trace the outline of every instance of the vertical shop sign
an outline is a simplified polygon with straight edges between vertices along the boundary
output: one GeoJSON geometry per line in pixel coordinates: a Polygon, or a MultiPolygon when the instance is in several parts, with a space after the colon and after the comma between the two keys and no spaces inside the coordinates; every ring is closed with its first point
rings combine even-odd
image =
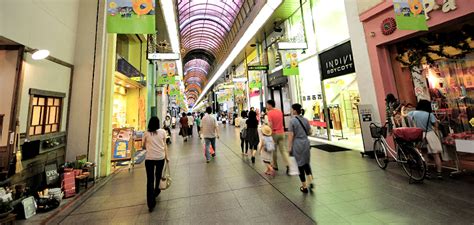
{"type": "Polygon", "coordinates": [[[395,15],[398,30],[428,30],[428,26],[427,24],[425,12],[423,4],[423,0],[393,0],[395,15]]]}
{"type": "Polygon", "coordinates": [[[295,75],[299,75],[299,70],[297,58],[297,52],[292,50],[290,51],[282,51],[283,59],[283,75],[286,76],[295,75]]]}
{"type": "Polygon", "coordinates": [[[155,24],[155,4],[153,0],[107,0],[107,33],[132,34],[151,34],[156,33],[155,24]]]}

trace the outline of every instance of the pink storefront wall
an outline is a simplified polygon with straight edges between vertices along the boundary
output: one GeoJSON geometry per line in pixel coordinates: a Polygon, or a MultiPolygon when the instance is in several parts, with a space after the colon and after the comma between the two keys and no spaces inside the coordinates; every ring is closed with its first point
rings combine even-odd
{"type": "MultiPolygon", "coordinates": [[[[396,30],[392,35],[383,35],[381,28],[383,20],[390,17],[394,17],[393,0],[387,0],[364,12],[360,15],[360,19],[363,24],[366,37],[373,78],[376,90],[379,109],[382,121],[385,121],[385,97],[387,93],[393,93],[397,95],[397,90],[389,50],[390,45],[409,38],[427,32],[414,31],[396,30]]],[[[474,0],[455,0],[457,9],[444,14],[441,10],[432,11],[429,15],[428,25],[430,29],[448,22],[474,13],[474,0]]],[[[441,3],[445,0],[434,0],[441,3]]]]}

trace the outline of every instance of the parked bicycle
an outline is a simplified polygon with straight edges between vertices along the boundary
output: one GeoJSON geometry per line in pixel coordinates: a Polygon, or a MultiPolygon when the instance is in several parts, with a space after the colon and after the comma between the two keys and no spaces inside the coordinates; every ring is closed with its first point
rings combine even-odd
{"type": "Polygon", "coordinates": [[[416,181],[421,181],[425,178],[426,172],[426,163],[423,157],[417,148],[415,144],[423,140],[423,130],[415,127],[402,127],[393,129],[393,131],[396,148],[394,149],[386,142],[387,128],[387,123],[382,127],[372,123],[370,126],[371,136],[375,139],[374,144],[374,154],[377,164],[381,169],[385,169],[390,161],[390,157],[395,162],[396,162],[402,167],[404,172],[412,179],[416,181]]]}

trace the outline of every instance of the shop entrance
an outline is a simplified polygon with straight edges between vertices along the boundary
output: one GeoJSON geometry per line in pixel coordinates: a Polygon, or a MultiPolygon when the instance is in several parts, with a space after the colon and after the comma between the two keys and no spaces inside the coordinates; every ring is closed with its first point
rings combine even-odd
{"type": "Polygon", "coordinates": [[[328,118],[331,136],[331,141],[340,142],[352,149],[363,149],[363,144],[359,117],[358,112],[358,106],[360,101],[360,97],[355,73],[323,80],[323,86],[325,91],[326,111],[328,118]]]}
{"type": "Polygon", "coordinates": [[[289,88],[288,84],[284,84],[286,85],[276,86],[271,89],[271,97],[275,102],[275,107],[279,109],[283,112],[284,116],[284,126],[286,131],[290,122],[291,116],[291,100],[289,94],[289,88]]]}

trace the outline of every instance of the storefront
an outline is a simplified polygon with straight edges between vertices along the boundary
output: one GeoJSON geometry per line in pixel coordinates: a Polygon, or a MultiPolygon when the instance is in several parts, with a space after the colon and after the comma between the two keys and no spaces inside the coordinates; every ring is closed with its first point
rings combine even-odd
{"type": "MultiPolygon", "coordinates": [[[[474,124],[474,89],[473,82],[474,70],[473,39],[472,35],[474,14],[474,9],[470,0],[452,0],[440,4],[436,1],[429,2],[427,10],[429,31],[425,32],[408,31],[398,30],[392,22],[394,16],[393,5],[387,2],[379,5],[362,14],[360,18],[363,23],[366,33],[371,35],[366,36],[374,79],[377,88],[379,108],[382,118],[386,118],[384,97],[390,92],[397,96],[404,108],[404,114],[421,99],[432,101],[432,108],[440,124],[440,137],[445,149],[452,149],[461,156],[462,165],[472,164],[472,157],[474,142],[473,128],[474,124]]],[[[443,159],[453,159],[447,155],[443,159]]]]}
{"type": "Polygon", "coordinates": [[[321,74],[325,106],[323,110],[325,114],[329,132],[331,136],[330,140],[336,142],[352,149],[363,149],[363,144],[361,132],[361,126],[358,112],[360,100],[358,81],[354,65],[350,41],[347,41],[342,44],[327,50],[319,54],[319,58],[321,67],[321,74]]]}

